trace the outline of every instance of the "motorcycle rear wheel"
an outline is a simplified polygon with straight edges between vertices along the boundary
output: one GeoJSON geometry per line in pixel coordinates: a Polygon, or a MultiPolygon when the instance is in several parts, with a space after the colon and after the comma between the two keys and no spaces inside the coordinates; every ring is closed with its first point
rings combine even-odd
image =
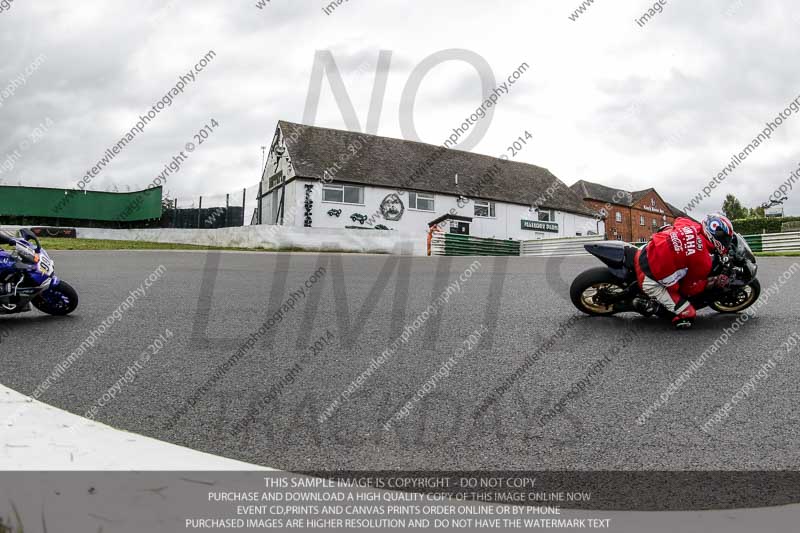
{"type": "Polygon", "coordinates": [[[716,311],[723,314],[734,314],[743,311],[753,305],[759,299],[761,292],[760,282],[756,279],[747,286],[743,287],[729,299],[712,302],[709,306],[716,311]]]}
{"type": "Polygon", "coordinates": [[[602,296],[602,290],[607,294],[621,293],[625,290],[621,281],[606,268],[602,267],[597,267],[588,270],[579,275],[573,282],[570,289],[571,300],[577,309],[591,316],[610,316],[616,313],[613,303],[609,305],[597,300],[602,296]]]}
{"type": "Polygon", "coordinates": [[[75,289],[66,282],[62,280],[55,286],[53,286],[43,293],[34,298],[31,302],[37,309],[45,313],[56,316],[64,316],[73,312],[78,307],[78,295],[75,289]]]}

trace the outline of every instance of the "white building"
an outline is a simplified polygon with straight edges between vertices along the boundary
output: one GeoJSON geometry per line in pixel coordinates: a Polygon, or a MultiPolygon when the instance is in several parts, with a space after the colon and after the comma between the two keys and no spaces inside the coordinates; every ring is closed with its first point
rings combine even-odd
{"type": "Polygon", "coordinates": [[[348,228],[356,230],[393,230],[424,235],[430,222],[448,213],[472,218],[470,236],[521,240],[566,237],[604,233],[603,223],[570,188],[544,168],[421,143],[337,130],[313,127],[280,121],[277,127],[262,176],[258,221],[262,224],[278,224],[317,228],[348,228]]]}

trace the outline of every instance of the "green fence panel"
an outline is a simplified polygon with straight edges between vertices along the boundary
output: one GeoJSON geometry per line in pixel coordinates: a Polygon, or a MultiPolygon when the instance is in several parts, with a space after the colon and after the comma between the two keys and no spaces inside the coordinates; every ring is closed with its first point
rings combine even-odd
{"type": "Polygon", "coordinates": [[[480,238],[455,234],[445,234],[445,255],[451,256],[520,256],[520,241],[480,238]]]}
{"type": "Polygon", "coordinates": [[[763,239],[761,235],[750,235],[748,236],[744,236],[745,241],[749,244],[753,252],[763,252],[763,239]]]}
{"type": "Polygon", "coordinates": [[[162,187],[127,193],[118,193],[45,188],[0,186],[0,216],[41,217],[86,220],[128,222],[160,218],[162,210],[162,187]]]}

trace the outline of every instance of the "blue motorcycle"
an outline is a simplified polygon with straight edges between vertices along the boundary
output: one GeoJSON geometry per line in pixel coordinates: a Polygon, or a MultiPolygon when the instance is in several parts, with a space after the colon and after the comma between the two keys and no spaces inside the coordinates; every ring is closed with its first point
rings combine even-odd
{"type": "Polygon", "coordinates": [[[14,246],[14,251],[10,253],[0,249],[0,314],[15,314],[29,311],[31,304],[42,312],[52,315],[63,316],[71,313],[78,307],[78,295],[74,288],[54,275],[54,262],[42,247],[36,235],[26,229],[19,230],[20,238],[14,238],[0,231],[0,246],[5,245],[14,246]]]}

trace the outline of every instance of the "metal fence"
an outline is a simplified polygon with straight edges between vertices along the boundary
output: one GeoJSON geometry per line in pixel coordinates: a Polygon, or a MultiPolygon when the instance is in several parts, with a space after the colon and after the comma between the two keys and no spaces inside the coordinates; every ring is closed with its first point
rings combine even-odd
{"type": "MultiPolygon", "coordinates": [[[[549,257],[566,257],[587,255],[584,245],[605,240],[603,235],[568,238],[518,241],[489,239],[453,234],[435,233],[431,240],[431,255],[446,255],[450,256],[463,255],[511,255],[549,257]]],[[[744,237],[754,252],[800,252],[800,232],[788,232],[771,234],[749,235],[744,237]]],[[[638,248],[644,243],[634,243],[638,248]]]]}
{"type": "Polygon", "coordinates": [[[790,222],[786,222],[782,224],[781,229],[782,232],[787,232],[800,231],[800,221],[794,221],[790,222]]]}
{"type": "Polygon", "coordinates": [[[528,240],[521,242],[521,255],[526,256],[564,257],[584,255],[589,253],[585,251],[584,244],[606,240],[602,235],[591,236],[556,239],[528,240]]]}
{"type": "Polygon", "coordinates": [[[431,255],[452,256],[520,256],[520,241],[482,238],[464,235],[435,232],[431,239],[431,255]]]}
{"type": "Polygon", "coordinates": [[[789,232],[785,233],[765,234],[744,236],[746,240],[754,252],[789,252],[800,251],[800,232],[789,232]]]}
{"type": "Polygon", "coordinates": [[[164,215],[161,222],[162,227],[177,228],[212,229],[227,227],[236,227],[246,225],[252,221],[258,187],[252,186],[247,188],[237,189],[226,192],[188,197],[184,195],[179,195],[172,197],[168,192],[166,196],[164,215]]]}

